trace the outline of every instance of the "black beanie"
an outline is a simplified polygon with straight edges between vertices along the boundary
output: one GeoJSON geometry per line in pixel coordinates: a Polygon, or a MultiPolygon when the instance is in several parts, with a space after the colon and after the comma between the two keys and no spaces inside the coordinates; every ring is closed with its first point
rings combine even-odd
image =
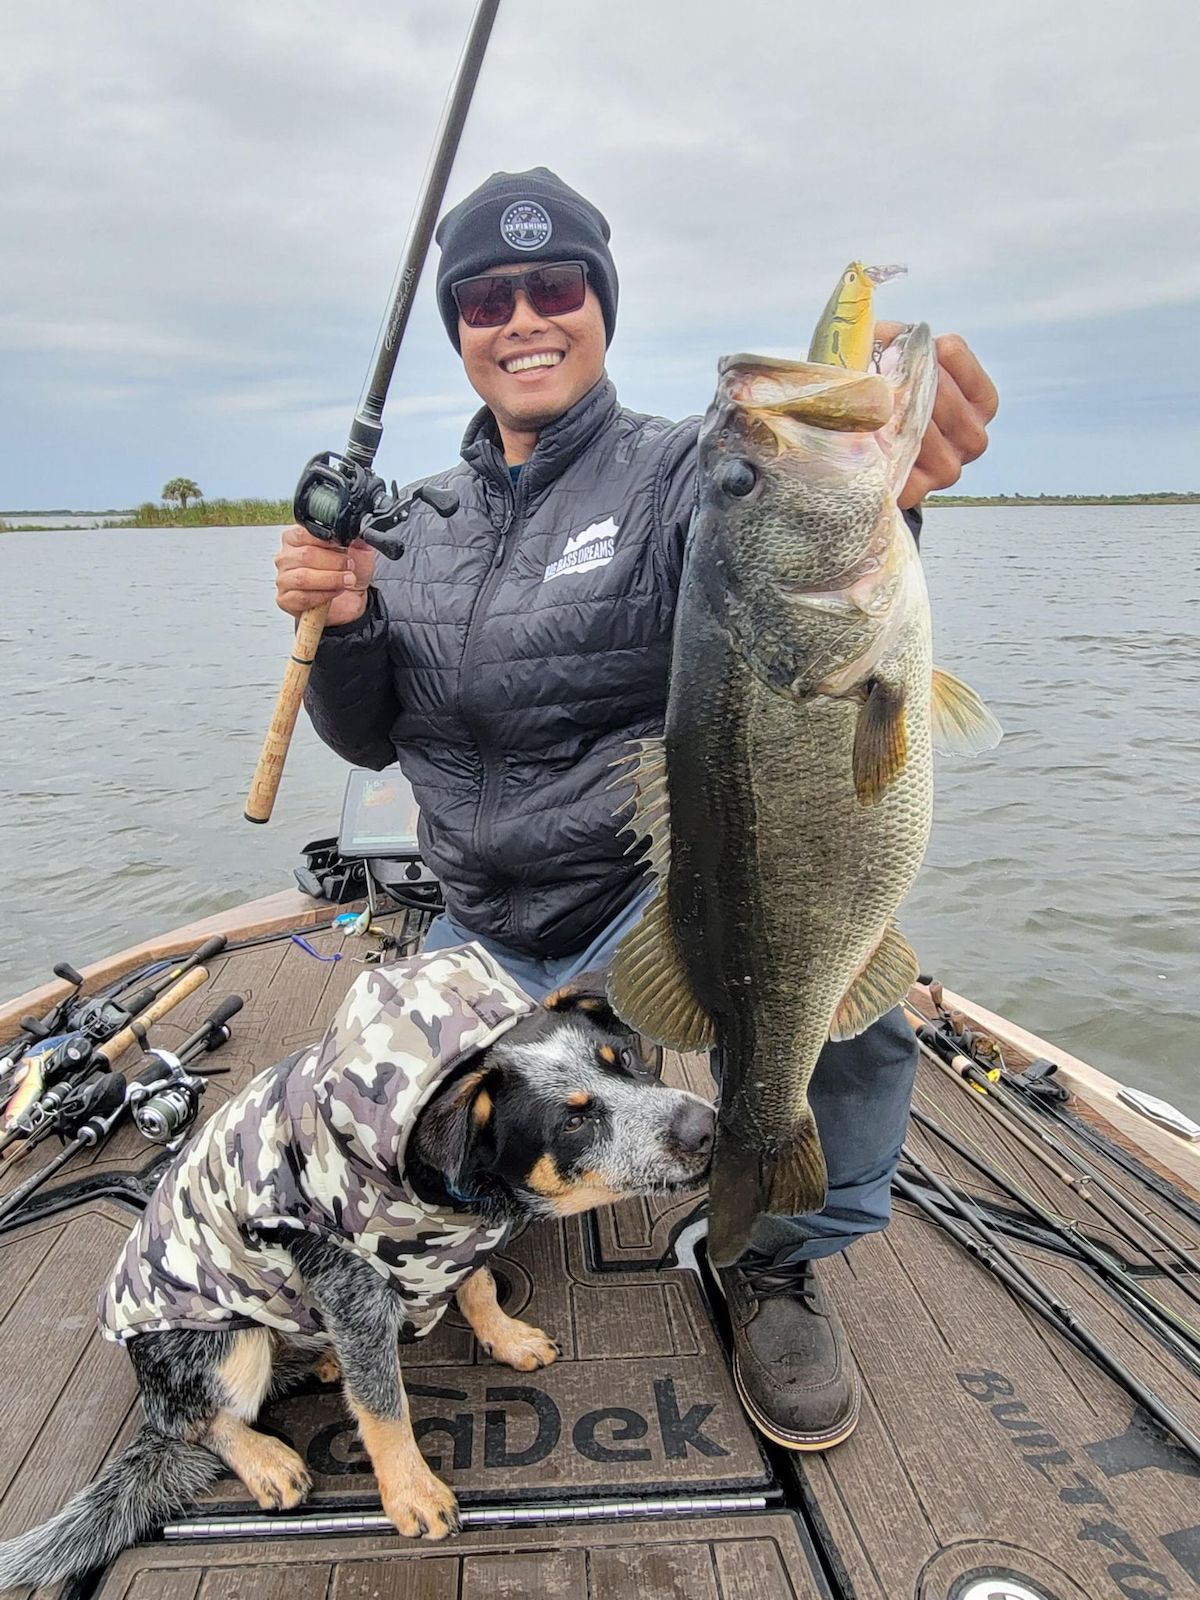
{"type": "Polygon", "coordinates": [[[518,262],[583,260],[588,268],[588,282],[600,301],[606,330],[606,345],[612,341],[619,293],[616,269],[608,247],[610,225],[598,209],[544,166],[522,173],[495,173],[447,214],[439,225],[435,236],[442,250],[437,279],[437,305],[453,345],[460,350],[458,309],[452,294],[452,284],[498,265],[518,262]]]}

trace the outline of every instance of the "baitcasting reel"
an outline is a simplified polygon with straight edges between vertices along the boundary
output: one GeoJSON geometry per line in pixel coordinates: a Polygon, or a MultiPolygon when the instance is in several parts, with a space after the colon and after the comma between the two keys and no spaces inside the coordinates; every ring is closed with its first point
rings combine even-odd
{"type": "Polygon", "coordinates": [[[404,544],[388,534],[406,521],[417,503],[423,501],[445,519],[457,512],[460,501],[453,493],[422,485],[403,501],[394,480],[389,493],[384,480],[350,457],[326,451],[311,458],[300,478],[292,506],[296,521],[314,536],[346,547],[357,537],[393,561],[403,556],[404,544]]]}

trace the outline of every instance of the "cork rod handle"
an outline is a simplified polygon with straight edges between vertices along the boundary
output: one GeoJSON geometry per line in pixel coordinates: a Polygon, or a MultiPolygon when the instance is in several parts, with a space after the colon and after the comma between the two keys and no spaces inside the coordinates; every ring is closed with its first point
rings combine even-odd
{"type": "Polygon", "coordinates": [[[244,813],[247,820],[254,823],[266,823],[270,818],[287,756],[296,720],[316,651],[325,628],[331,601],[303,613],[295,634],[292,652],[286,668],[272,718],[252,781],[244,813]]]}

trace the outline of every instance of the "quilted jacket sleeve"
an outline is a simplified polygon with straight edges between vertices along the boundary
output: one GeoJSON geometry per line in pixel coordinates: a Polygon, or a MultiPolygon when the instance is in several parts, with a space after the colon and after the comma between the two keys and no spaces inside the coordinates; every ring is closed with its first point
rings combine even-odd
{"type": "Polygon", "coordinates": [[[387,644],[389,623],[378,589],[371,588],[365,613],[357,622],[327,629],[318,649],[305,694],[304,703],[319,738],[350,763],[379,770],[393,763],[397,757],[390,733],[399,711],[387,644]]]}

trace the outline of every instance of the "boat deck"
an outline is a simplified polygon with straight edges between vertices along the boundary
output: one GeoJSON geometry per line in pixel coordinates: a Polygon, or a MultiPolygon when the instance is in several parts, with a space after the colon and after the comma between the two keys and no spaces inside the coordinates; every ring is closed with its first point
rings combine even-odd
{"type": "MultiPolygon", "coordinates": [[[[731,1382],[720,1299],[695,1255],[695,1195],[530,1228],[494,1262],[507,1309],[548,1329],[563,1343],[563,1360],[543,1372],[521,1375],[484,1358],[455,1312],[402,1359],[423,1452],[458,1493],[469,1526],[451,1545],[419,1546],[377,1529],[374,1485],[338,1390],[314,1384],[269,1408],[263,1421],[304,1455],[316,1483],[303,1515],[332,1519],[320,1535],[262,1513],[229,1477],[161,1541],[129,1551],[83,1593],[120,1600],[469,1600],[487,1595],[755,1600],[962,1600],[974,1580],[1019,1583],[1051,1600],[1200,1596],[1200,1470],[1070,1341],[1024,1308],[937,1226],[901,1200],[891,1229],[827,1264],[826,1275],[863,1372],[863,1420],[847,1444],[818,1457],[767,1448],[744,1418],[731,1382]]],[[[138,1424],[129,1360],[95,1331],[94,1301],[136,1212],[134,1176],[156,1152],[129,1128],[55,1180],[54,1203],[69,1182],[73,1204],[0,1234],[0,1371],[6,1424],[0,1442],[0,1538],[44,1519],[108,1460],[138,1424]]],[[[364,941],[307,930],[313,948],[343,959],[321,964],[285,935],[216,959],[211,982],[153,1030],[153,1043],[175,1045],[229,991],[246,997],[204,1102],[208,1114],[257,1071],[318,1034],[360,966],[364,941]]],[[[1108,1290],[1072,1258],[1036,1236],[1011,1247],[1194,1430],[1200,1431],[1200,1375],[1120,1308],[1108,1290]]],[[[1058,1213],[1075,1216],[1120,1252],[1124,1242],[980,1111],[960,1084],[923,1061],[917,1103],[1058,1213]]],[[[915,1126],[912,1148],[950,1181],[1004,1206],[1012,1204],[915,1126]]],[[[1200,1230],[1131,1177],[1119,1181],[1194,1251],[1200,1230]]],[[[1196,1313],[1164,1262],[1141,1274],[1183,1316],[1196,1313]]],[[[703,1088],[705,1064],[667,1056],[667,1075],[703,1088]]],[[[1,1194],[52,1153],[46,1146],[0,1176],[1,1194]]],[[[61,1585],[37,1596],[67,1600],[61,1585]]]]}

